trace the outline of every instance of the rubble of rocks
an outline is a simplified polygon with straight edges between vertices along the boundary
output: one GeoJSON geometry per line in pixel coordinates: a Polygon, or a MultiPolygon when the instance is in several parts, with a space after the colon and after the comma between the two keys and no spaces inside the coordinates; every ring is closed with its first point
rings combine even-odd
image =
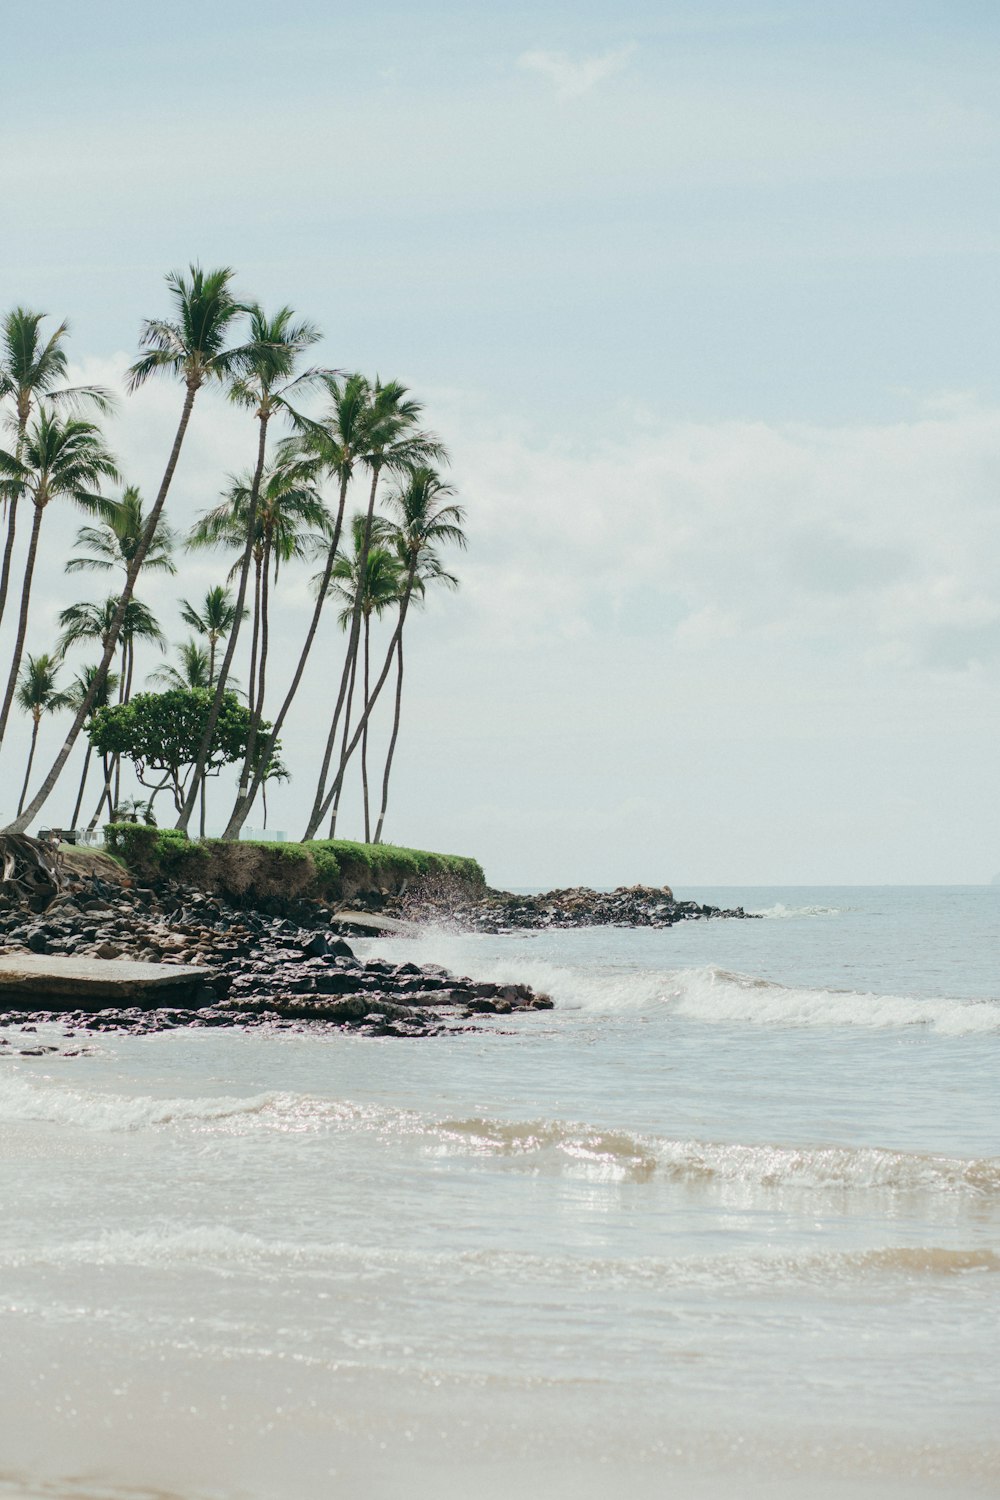
{"type": "Polygon", "coordinates": [[[0,1027],[54,1019],[83,1031],[118,1029],[144,1032],[187,1026],[331,1025],[372,1035],[425,1036],[451,1030],[484,1016],[550,1009],[552,1001],[522,985],[492,984],[455,976],[440,967],[359,959],[331,926],[330,914],[320,904],[299,903],[296,920],[235,908],[211,895],[166,881],[156,888],[124,888],[91,876],[62,891],[41,914],[23,906],[6,910],[0,920],[0,951],[206,966],[205,983],[191,1006],[82,1008],[27,1011],[0,1000],[0,1027]]]}
{"type": "Polygon", "coordinates": [[[659,888],[637,885],[604,892],[585,887],[561,889],[534,896],[493,890],[474,901],[409,898],[386,908],[417,922],[445,921],[462,929],[490,933],[508,933],[523,929],[568,928],[598,926],[667,928],[681,922],[705,919],[752,919],[756,914],[744,912],[744,908],[724,909],[691,901],[677,901],[669,887],[659,888]]]}

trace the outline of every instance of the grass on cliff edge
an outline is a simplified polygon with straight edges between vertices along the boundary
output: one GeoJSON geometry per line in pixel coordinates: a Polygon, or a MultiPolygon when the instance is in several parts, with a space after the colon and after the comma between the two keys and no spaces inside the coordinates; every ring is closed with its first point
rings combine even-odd
{"type": "Polygon", "coordinates": [[[315,840],[304,844],[262,840],[241,840],[234,844],[212,839],[191,843],[181,831],[128,823],[105,825],[106,850],[130,866],[177,876],[193,875],[216,851],[262,849],[270,858],[295,867],[300,880],[306,873],[302,865],[312,865],[318,893],[339,896],[341,881],[368,877],[376,887],[385,882],[453,876],[473,887],[485,888],[485,876],[478,862],[470,858],[384,844],[371,845],[345,840],[315,840]]]}

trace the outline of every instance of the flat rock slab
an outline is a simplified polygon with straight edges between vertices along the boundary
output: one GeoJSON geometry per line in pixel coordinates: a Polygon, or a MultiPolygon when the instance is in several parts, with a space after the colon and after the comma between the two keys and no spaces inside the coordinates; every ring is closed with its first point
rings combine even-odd
{"type": "Polygon", "coordinates": [[[197,1001],[203,984],[212,980],[215,971],[203,966],[162,964],[26,953],[0,955],[0,1003],[12,1007],[28,1001],[32,1009],[74,1010],[101,1009],[109,1004],[129,1004],[151,1008],[197,1001]]]}
{"type": "Polygon", "coordinates": [[[417,932],[417,927],[412,923],[374,913],[344,909],[334,912],[332,919],[334,925],[348,929],[358,935],[388,935],[411,936],[417,932]]]}

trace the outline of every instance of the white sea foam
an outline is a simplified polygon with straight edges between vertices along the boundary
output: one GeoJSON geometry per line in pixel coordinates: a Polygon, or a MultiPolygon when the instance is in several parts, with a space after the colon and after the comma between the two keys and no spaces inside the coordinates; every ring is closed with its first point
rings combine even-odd
{"type": "Polygon", "coordinates": [[[1000,1004],[994,1001],[885,995],[788,986],[710,966],[676,972],[667,982],[664,997],[676,1015],[714,1023],[776,1024],[790,1026],[856,1026],[881,1029],[920,1026],[950,1036],[1000,1032],[1000,1004]]]}
{"type": "Polygon", "coordinates": [[[605,1258],[502,1248],[429,1250],[427,1246],[360,1244],[269,1238],[218,1224],[201,1224],[178,1228],[163,1226],[147,1230],[114,1230],[93,1238],[42,1243],[27,1249],[0,1251],[0,1267],[10,1270],[42,1266],[53,1267],[211,1269],[224,1276],[248,1270],[258,1275],[322,1274],[326,1281],[335,1272],[354,1278],[359,1272],[485,1276],[492,1280],[555,1281],[565,1285],[575,1280],[649,1283],[759,1286],[851,1278],[868,1275],[947,1276],[1000,1273],[1000,1254],[987,1248],[957,1248],[933,1245],[891,1245],[859,1250],[797,1250],[777,1247],[704,1255],[665,1255],[605,1258]]]}
{"type": "Polygon", "coordinates": [[[818,905],[793,906],[791,907],[779,902],[768,907],[759,909],[747,907],[748,915],[768,919],[787,919],[805,917],[831,917],[840,915],[840,909],[818,905]]]}
{"type": "Polygon", "coordinates": [[[109,1132],[172,1128],[230,1134],[253,1130],[286,1134],[323,1132],[372,1137],[390,1151],[407,1142],[418,1151],[444,1157],[492,1159],[542,1172],[582,1176],[592,1180],[642,1182],[655,1178],[693,1185],[735,1184],[767,1189],[954,1193],[988,1197],[1000,1192],[1000,1158],[960,1158],[859,1147],[753,1144],[675,1140],[564,1120],[517,1120],[483,1117],[443,1119],[381,1105],[294,1094],[267,1094],[245,1099],[166,1100],[84,1092],[11,1077],[0,1083],[0,1120],[38,1122],[109,1132]]]}
{"type": "Polygon", "coordinates": [[[174,1126],[232,1134],[258,1129],[300,1134],[322,1128],[349,1128],[374,1131],[390,1128],[397,1134],[416,1127],[417,1116],[410,1112],[290,1093],[271,1092],[242,1097],[160,1098],[142,1095],[134,1096],[78,1090],[47,1082],[36,1082],[19,1075],[0,1078],[0,1123],[40,1122],[100,1132],[130,1132],[174,1126]]]}

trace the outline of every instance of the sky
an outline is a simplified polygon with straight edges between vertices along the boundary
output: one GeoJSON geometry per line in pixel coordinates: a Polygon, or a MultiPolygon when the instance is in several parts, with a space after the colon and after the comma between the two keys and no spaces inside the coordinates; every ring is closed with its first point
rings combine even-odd
{"type": "MultiPolygon", "coordinates": [[[[976,0],[777,3],[404,4],[102,3],[52,3],[5,12],[0,309],[20,302],[71,320],[76,374],[115,385],[134,354],[141,319],[167,313],[163,274],[192,261],[236,266],[240,288],[270,307],[288,303],[323,327],[322,362],[405,381],[448,446],[470,537],[458,594],[433,597],[410,628],[402,736],[386,834],[396,842],[478,855],[495,884],[979,883],[1000,870],[1000,814],[995,790],[1000,709],[1000,325],[998,9],[976,0]]],[[[211,394],[200,399],[169,505],[181,531],[254,456],[253,424],[211,394]]],[[[301,834],[338,642],[332,633],[285,736],[292,782],[272,796],[273,826],[301,834]]],[[[129,479],[155,492],[180,400],[166,383],[125,402],[108,432],[129,479]]],[[[51,518],[28,649],[47,649],[57,613],[87,582],[61,572],[76,517],[51,518]]],[[[182,639],[175,603],[218,580],[223,558],[185,559],[183,581],[143,585],[174,641],[182,639]]],[[[305,571],[281,580],[276,637],[282,656],[298,649],[310,601],[305,571]]],[[[4,748],[1,795],[15,801],[28,741],[23,724],[4,748]]],[[[45,812],[68,817],[73,766],[45,812]]],[[[42,737],[40,763],[55,753],[56,722],[42,737]]],[[[353,792],[340,831],[359,832],[353,792]]]]}

